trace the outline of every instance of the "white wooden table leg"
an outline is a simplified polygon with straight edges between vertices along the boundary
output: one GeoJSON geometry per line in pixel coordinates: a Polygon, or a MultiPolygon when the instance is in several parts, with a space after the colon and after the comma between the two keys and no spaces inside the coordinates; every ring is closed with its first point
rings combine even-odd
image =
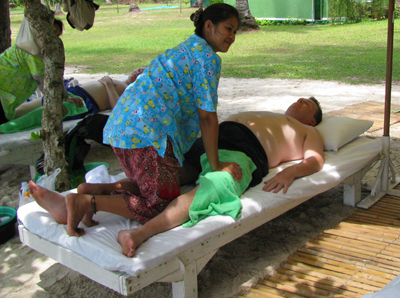
{"type": "Polygon", "coordinates": [[[181,262],[181,269],[184,273],[184,280],[179,282],[172,283],[173,297],[176,298],[198,298],[197,280],[197,276],[196,261],[192,262],[192,263],[185,265],[181,262]]]}
{"type": "Polygon", "coordinates": [[[358,204],[357,203],[361,201],[361,173],[356,173],[347,179],[343,182],[344,186],[344,204],[350,206],[354,207],[358,204]]]}

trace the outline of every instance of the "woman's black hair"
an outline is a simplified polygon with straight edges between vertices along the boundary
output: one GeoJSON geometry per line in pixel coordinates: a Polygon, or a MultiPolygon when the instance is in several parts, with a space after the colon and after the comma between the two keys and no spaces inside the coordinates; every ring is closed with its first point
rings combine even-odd
{"type": "Polygon", "coordinates": [[[209,20],[215,25],[216,25],[232,17],[236,17],[239,23],[239,14],[237,10],[233,6],[223,3],[217,3],[209,6],[204,10],[201,8],[191,15],[190,18],[194,23],[195,29],[195,34],[199,36],[204,38],[203,33],[203,29],[206,21],[209,20]]]}

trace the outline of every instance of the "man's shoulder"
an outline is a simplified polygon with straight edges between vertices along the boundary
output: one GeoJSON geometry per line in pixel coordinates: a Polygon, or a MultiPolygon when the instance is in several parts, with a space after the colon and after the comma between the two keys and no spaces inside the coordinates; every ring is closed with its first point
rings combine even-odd
{"type": "Polygon", "coordinates": [[[323,140],[321,135],[316,127],[308,125],[302,124],[304,125],[306,130],[307,136],[309,136],[313,138],[317,141],[321,143],[323,143],[323,140]]]}
{"type": "Polygon", "coordinates": [[[318,129],[314,126],[308,125],[303,124],[306,128],[307,129],[311,132],[314,133],[318,133],[319,135],[319,133],[318,129]]]}

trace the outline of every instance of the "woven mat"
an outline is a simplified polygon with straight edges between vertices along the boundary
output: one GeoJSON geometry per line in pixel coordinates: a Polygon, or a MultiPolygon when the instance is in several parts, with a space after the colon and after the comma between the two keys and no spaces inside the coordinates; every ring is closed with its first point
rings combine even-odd
{"type": "Polygon", "coordinates": [[[337,297],[360,298],[364,295],[379,291],[400,273],[400,199],[387,195],[368,210],[358,209],[350,216],[335,227],[325,231],[292,254],[282,264],[274,275],[268,275],[258,281],[256,285],[241,292],[237,297],[256,298],[288,297],[295,298],[308,297],[312,298],[319,297],[337,297]]]}
{"type": "MultiPolygon", "coordinates": [[[[367,132],[372,132],[383,128],[384,122],[384,103],[380,102],[372,101],[365,102],[348,106],[340,110],[329,112],[323,115],[330,117],[330,116],[334,116],[347,117],[374,121],[373,126],[367,132]]],[[[394,124],[400,121],[400,113],[395,113],[392,111],[400,110],[400,105],[392,104],[391,106],[390,121],[390,125],[394,124]]]]}

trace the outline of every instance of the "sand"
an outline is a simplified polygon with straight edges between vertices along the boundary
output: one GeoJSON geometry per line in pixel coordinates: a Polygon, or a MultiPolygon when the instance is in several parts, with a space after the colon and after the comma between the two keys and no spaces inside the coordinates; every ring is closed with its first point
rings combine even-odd
{"type": "MultiPolygon", "coordinates": [[[[342,205],[342,190],[340,186],[316,197],[221,248],[198,276],[199,297],[233,297],[244,287],[252,284],[267,273],[272,273],[287,256],[322,231],[336,225],[344,218],[353,212],[354,208],[342,205]]],[[[341,109],[346,106],[371,100],[384,102],[385,87],[383,83],[374,85],[350,85],[342,83],[310,80],[246,79],[221,78],[219,90],[219,103],[218,114],[221,121],[231,114],[241,111],[259,110],[282,111],[297,98],[313,96],[320,100],[324,113],[341,109]]],[[[23,245],[17,235],[5,244],[0,245],[0,297],[123,297],[104,287],[23,245]]],[[[22,182],[30,179],[29,166],[15,165],[0,166],[0,205],[18,208],[18,191],[22,182]]],[[[92,147],[85,162],[104,161],[110,164],[110,174],[118,174],[121,169],[110,148],[91,142],[92,147]]],[[[130,297],[171,297],[171,284],[155,283],[136,293],[130,297]]],[[[400,157],[399,150],[400,124],[391,125],[391,159],[399,169],[400,157]]],[[[67,69],[65,77],[75,77],[80,83],[101,78],[104,74],[91,75],[78,73],[73,69],[67,69]]],[[[400,94],[400,84],[393,84],[392,93],[392,103],[399,104],[400,94]]],[[[369,172],[363,182],[367,185],[372,185],[376,172],[376,168],[369,172]]],[[[381,129],[368,136],[378,138],[383,134],[381,129]]],[[[109,75],[116,79],[124,75],[109,75]]]]}

